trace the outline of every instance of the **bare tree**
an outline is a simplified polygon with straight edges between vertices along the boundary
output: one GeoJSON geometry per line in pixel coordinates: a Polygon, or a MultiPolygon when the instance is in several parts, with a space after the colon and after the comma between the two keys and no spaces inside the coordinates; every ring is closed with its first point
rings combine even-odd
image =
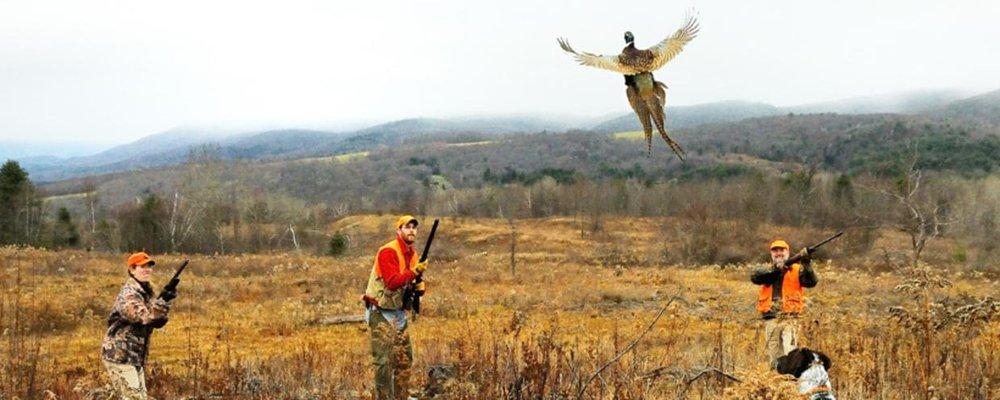
{"type": "Polygon", "coordinates": [[[174,194],[169,217],[168,233],[170,244],[170,251],[175,253],[188,237],[189,238],[197,221],[201,220],[204,208],[197,203],[190,201],[181,195],[179,191],[175,191],[174,194]]]}
{"type": "Polygon", "coordinates": [[[295,248],[297,252],[301,253],[300,245],[299,244],[294,228],[293,224],[289,224],[288,230],[291,234],[292,241],[295,248]]]}
{"type": "Polygon", "coordinates": [[[350,212],[350,205],[346,201],[342,201],[330,206],[330,213],[329,217],[333,220],[336,220],[348,215],[350,212]]]}
{"type": "Polygon", "coordinates": [[[85,181],[84,185],[85,199],[89,216],[90,234],[95,236],[97,228],[96,213],[97,206],[100,200],[97,190],[97,186],[93,180],[88,178],[85,181]]]}
{"type": "Polygon", "coordinates": [[[511,273],[512,277],[516,276],[516,252],[517,234],[517,230],[514,222],[513,213],[508,218],[508,222],[510,229],[510,233],[511,237],[510,241],[510,265],[511,273]]]}
{"type": "Polygon", "coordinates": [[[922,171],[916,168],[916,158],[915,156],[901,178],[893,185],[880,184],[865,186],[879,193],[887,199],[892,201],[896,206],[886,210],[890,214],[882,219],[883,223],[907,234],[911,240],[911,266],[916,267],[926,246],[929,241],[942,235],[945,227],[950,223],[945,211],[944,202],[933,197],[927,187],[927,183],[922,171]]]}

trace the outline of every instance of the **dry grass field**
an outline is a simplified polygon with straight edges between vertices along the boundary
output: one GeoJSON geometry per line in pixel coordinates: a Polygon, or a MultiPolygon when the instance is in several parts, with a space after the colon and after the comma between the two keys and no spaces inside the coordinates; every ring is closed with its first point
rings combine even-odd
{"type": "MultiPolygon", "coordinates": [[[[753,309],[757,288],[748,281],[749,266],[671,266],[660,260],[683,242],[666,228],[674,221],[636,218],[607,219],[595,234],[570,217],[516,221],[516,267],[510,268],[510,228],[505,220],[444,218],[432,254],[423,314],[410,328],[416,352],[412,387],[426,385],[428,367],[442,364],[452,374],[440,399],[574,399],[597,369],[627,348],[674,295],[678,296],[650,331],[627,353],[593,379],[581,397],[587,399],[794,399],[791,381],[766,371],[761,325],[753,309]],[[713,369],[730,374],[741,383],[714,373],[713,369]]],[[[358,297],[367,279],[375,248],[391,237],[390,216],[353,216],[329,227],[350,237],[349,254],[336,258],[300,254],[192,256],[166,327],[154,333],[147,375],[151,394],[157,399],[368,399],[372,380],[367,332],[362,324],[324,325],[323,317],[361,313],[358,297]]],[[[875,246],[885,250],[885,261],[852,256],[831,245],[830,259],[819,262],[820,284],[809,293],[801,340],[804,345],[827,353],[833,361],[832,379],[840,399],[1000,399],[1000,306],[983,298],[1000,299],[997,275],[932,264],[950,283],[911,293],[897,287],[919,276],[897,265],[882,265],[907,245],[904,238],[885,233],[875,246]],[[893,317],[891,306],[915,310],[909,317],[893,317]],[[921,310],[935,317],[923,325],[921,310]]],[[[0,399],[106,399],[99,349],[108,310],[126,275],[123,254],[0,248],[0,399]]],[[[787,237],[796,248],[826,232],[796,232],[786,228],[760,227],[756,232],[763,257],[766,240],[775,233],[787,237]]],[[[184,255],[158,256],[157,288],[164,283],[184,255]]],[[[949,243],[942,239],[927,252],[946,252],[949,243]]]]}

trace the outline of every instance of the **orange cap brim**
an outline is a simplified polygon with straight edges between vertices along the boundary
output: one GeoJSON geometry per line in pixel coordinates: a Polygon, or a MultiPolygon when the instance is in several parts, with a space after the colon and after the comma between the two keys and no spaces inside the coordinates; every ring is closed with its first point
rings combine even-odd
{"type": "Polygon", "coordinates": [[[150,258],[144,258],[146,259],[142,259],[134,261],[130,266],[137,266],[149,264],[150,266],[154,266],[156,261],[150,258]]]}

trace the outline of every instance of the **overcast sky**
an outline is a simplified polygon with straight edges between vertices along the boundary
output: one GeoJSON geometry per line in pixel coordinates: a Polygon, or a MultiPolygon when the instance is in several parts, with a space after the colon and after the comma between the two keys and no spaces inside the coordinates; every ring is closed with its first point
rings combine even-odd
{"type": "Polygon", "coordinates": [[[694,6],[700,16],[703,31],[678,57],[655,75],[670,86],[668,105],[686,105],[734,98],[788,105],[918,89],[951,88],[980,91],[1000,88],[1000,1],[806,1],[796,0],[576,2],[539,1],[268,1],[0,1],[0,140],[84,140],[119,143],[181,125],[292,124],[335,127],[344,123],[416,117],[525,113],[593,116],[628,110],[620,75],[575,65],[557,46],[556,37],[565,35],[577,50],[614,55],[621,50],[623,30],[634,31],[638,47],[649,47],[679,28],[686,10],[694,6]]]}

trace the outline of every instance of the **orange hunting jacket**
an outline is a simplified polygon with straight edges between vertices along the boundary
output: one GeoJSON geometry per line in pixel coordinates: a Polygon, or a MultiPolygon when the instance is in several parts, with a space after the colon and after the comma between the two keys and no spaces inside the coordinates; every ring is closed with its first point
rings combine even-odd
{"type": "Polygon", "coordinates": [[[768,319],[773,318],[780,314],[799,315],[804,309],[805,288],[814,287],[819,280],[807,261],[804,265],[796,263],[786,270],[769,267],[755,270],[751,277],[752,282],[761,286],[758,297],[756,309],[761,313],[763,318],[768,319]]]}

